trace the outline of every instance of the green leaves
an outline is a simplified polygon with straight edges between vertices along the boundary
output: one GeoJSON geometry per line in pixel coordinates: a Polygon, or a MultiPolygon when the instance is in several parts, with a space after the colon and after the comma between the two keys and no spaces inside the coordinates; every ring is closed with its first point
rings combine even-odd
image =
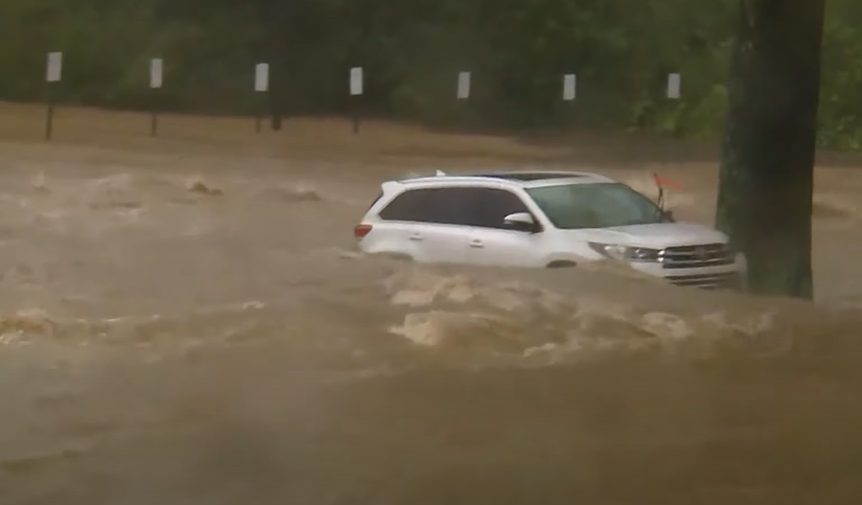
{"type": "MultiPolygon", "coordinates": [[[[164,104],[173,108],[219,112],[248,112],[253,101],[250,93],[253,63],[266,60],[273,65],[273,89],[299,113],[341,113],[347,109],[347,69],[357,64],[366,67],[368,112],[389,117],[464,125],[465,108],[454,100],[457,71],[472,70],[474,84],[469,105],[469,123],[480,126],[532,128],[570,124],[651,130],[701,138],[718,134],[723,120],[727,51],[738,0],[530,0],[137,0],[3,0],[0,11],[0,99],[37,99],[41,94],[45,53],[51,49],[68,52],[63,78],[68,99],[97,105],[142,106],[147,101],[146,70],[150,57],[165,58],[164,104]],[[575,104],[562,103],[562,74],[578,74],[578,95],[575,104]],[[669,72],[682,73],[682,99],[669,102],[664,95],[669,72]]],[[[821,138],[824,143],[854,147],[862,126],[862,1],[832,0],[825,38],[821,138]]]]}

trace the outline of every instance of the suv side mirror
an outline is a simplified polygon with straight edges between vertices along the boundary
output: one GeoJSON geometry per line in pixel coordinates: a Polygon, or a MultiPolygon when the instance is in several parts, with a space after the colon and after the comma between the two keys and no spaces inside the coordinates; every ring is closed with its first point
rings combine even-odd
{"type": "Polygon", "coordinates": [[[537,223],[529,212],[518,212],[516,213],[510,214],[504,217],[504,224],[509,227],[516,230],[522,231],[535,232],[537,223]]]}

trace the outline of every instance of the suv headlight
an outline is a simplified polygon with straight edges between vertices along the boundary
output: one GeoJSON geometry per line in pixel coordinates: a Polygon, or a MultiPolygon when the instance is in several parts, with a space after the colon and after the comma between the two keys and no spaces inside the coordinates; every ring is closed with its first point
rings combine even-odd
{"type": "Polygon", "coordinates": [[[621,261],[632,262],[658,262],[660,258],[660,250],[647,248],[609,244],[589,243],[589,245],[592,249],[605,257],[621,261]]]}

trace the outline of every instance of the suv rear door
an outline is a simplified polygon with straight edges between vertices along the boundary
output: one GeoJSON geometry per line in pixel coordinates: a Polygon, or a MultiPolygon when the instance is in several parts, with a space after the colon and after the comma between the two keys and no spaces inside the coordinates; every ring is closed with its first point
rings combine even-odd
{"type": "Polygon", "coordinates": [[[411,189],[402,193],[378,213],[383,222],[380,228],[383,233],[377,235],[379,245],[374,248],[387,252],[395,252],[408,255],[416,261],[425,262],[466,263],[469,251],[467,230],[459,223],[467,221],[465,213],[469,204],[469,194],[465,193],[466,188],[435,187],[411,189]]]}
{"type": "Polygon", "coordinates": [[[375,232],[379,245],[374,252],[395,252],[409,255],[414,261],[509,266],[530,266],[541,265],[541,249],[539,245],[543,235],[508,229],[504,223],[504,217],[514,212],[531,212],[520,196],[508,190],[488,187],[460,186],[452,187],[418,188],[405,191],[390,202],[379,214],[383,222],[382,233],[375,232]]]}

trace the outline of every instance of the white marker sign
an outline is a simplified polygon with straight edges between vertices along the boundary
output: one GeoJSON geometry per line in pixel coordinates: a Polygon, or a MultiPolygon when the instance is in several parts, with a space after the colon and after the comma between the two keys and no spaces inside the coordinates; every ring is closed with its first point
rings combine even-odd
{"type": "Polygon", "coordinates": [[[669,74],[667,84],[667,98],[672,99],[680,99],[681,80],[681,75],[677,73],[673,73],[669,74]]]}
{"type": "Polygon", "coordinates": [[[354,96],[363,95],[363,71],[362,67],[355,67],[350,69],[350,95],[354,96]]]}
{"type": "Polygon", "coordinates": [[[254,90],[257,92],[267,92],[269,89],[269,63],[258,63],[255,67],[255,73],[254,90]]]}
{"type": "Polygon", "coordinates": [[[464,100],[468,99],[470,94],[471,80],[471,73],[468,71],[463,71],[458,74],[457,89],[457,100],[464,100]]]}
{"type": "Polygon", "coordinates": [[[576,96],[576,74],[565,74],[563,80],[563,100],[568,101],[573,101],[576,96]]]}
{"type": "Polygon", "coordinates": [[[50,52],[47,56],[46,81],[49,82],[58,82],[61,80],[62,68],[62,52],[50,52]]]}
{"type": "Polygon", "coordinates": [[[160,58],[153,58],[150,63],[150,88],[155,89],[162,87],[163,79],[163,60],[160,58]]]}

